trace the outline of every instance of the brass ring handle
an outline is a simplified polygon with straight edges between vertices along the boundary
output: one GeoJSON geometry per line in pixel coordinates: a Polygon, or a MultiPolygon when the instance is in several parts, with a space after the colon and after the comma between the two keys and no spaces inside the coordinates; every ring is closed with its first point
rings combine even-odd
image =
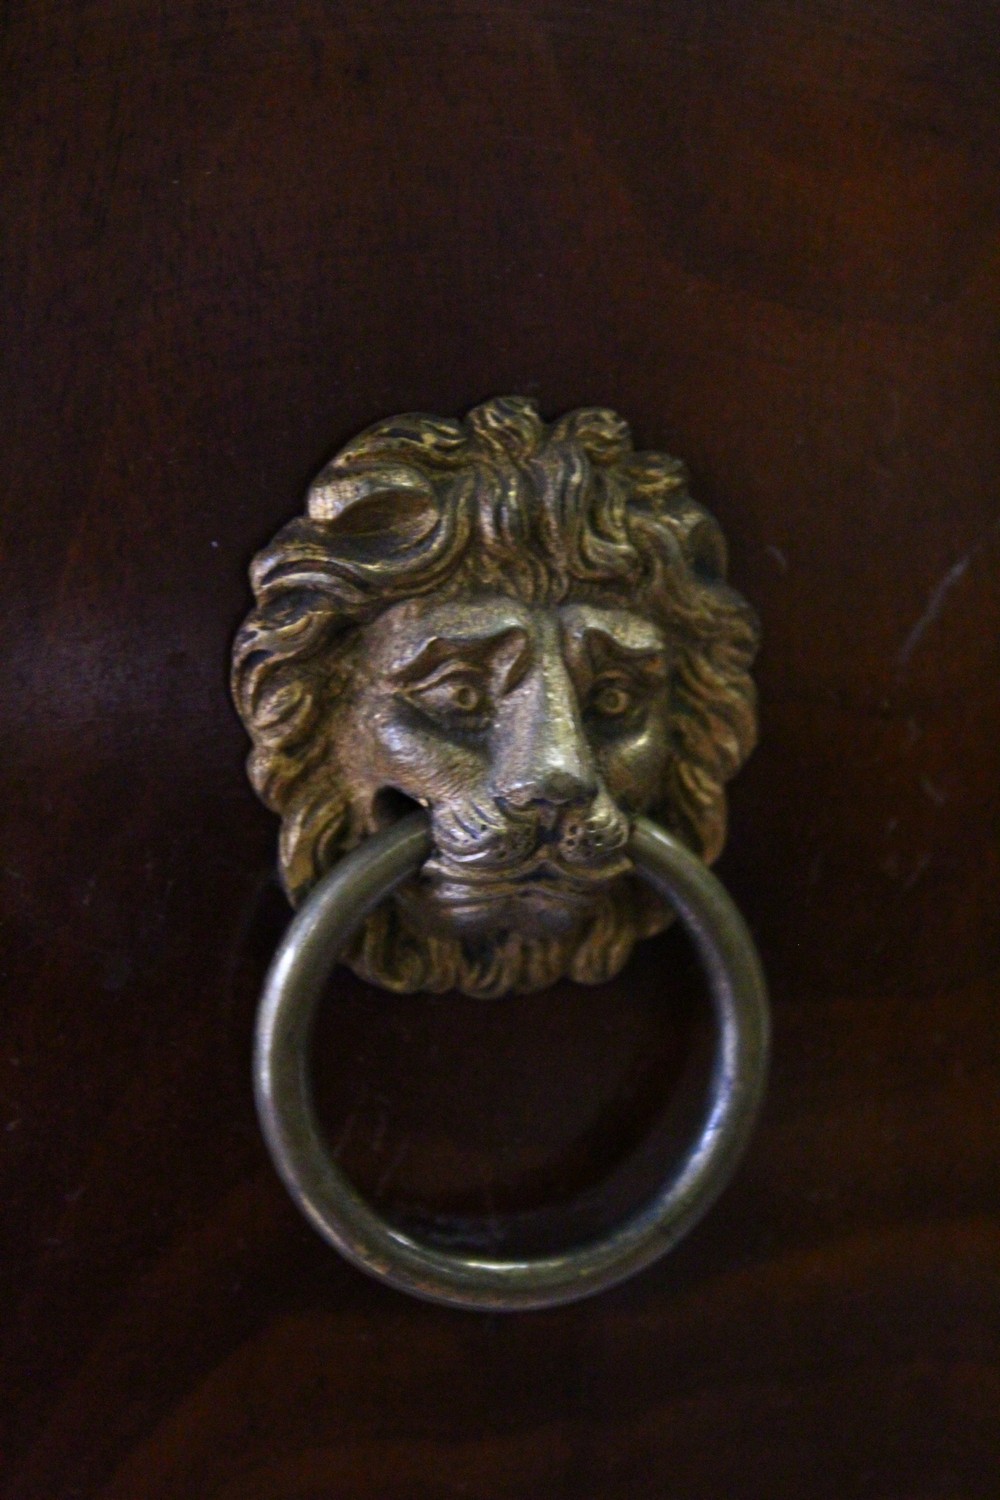
{"type": "Polygon", "coordinates": [[[365,842],[319,882],[290,925],[265,982],[256,1034],[255,1081],[258,1112],[272,1158],[291,1195],[313,1227],[353,1263],[383,1281],[423,1299],[467,1309],[514,1310],[552,1306],[580,1299],[624,1280],[665,1254],[705,1213],[726,1185],[748,1142],[763,1093],[767,1067],[769,1026],[766,990],[760,963],[746,924],[720,882],[697,857],[663,829],[644,818],[635,818],[627,852],[637,871],[672,905],[696,944],[709,981],[719,1029],[707,1109],[695,1141],[652,1200],[606,1236],[560,1254],[533,1259],[497,1260],[445,1251],[414,1239],[376,1214],[331,1159],[323,1143],[312,1100],[307,1066],[316,1008],[331,968],[360,922],[425,861],[433,848],[429,817],[417,811],[365,842]]]}

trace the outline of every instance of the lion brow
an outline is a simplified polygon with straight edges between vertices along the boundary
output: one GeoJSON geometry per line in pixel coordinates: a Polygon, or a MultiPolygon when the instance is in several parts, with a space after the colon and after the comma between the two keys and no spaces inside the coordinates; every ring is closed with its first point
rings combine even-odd
{"type": "Polygon", "coordinates": [[[613,626],[587,624],[583,632],[588,644],[596,645],[613,658],[641,668],[650,675],[665,676],[668,668],[668,653],[663,641],[646,638],[630,638],[616,632],[613,626]]]}
{"type": "Polygon", "coordinates": [[[499,629],[494,625],[479,631],[473,630],[446,636],[435,636],[415,646],[412,655],[403,655],[391,673],[394,680],[405,683],[417,681],[449,658],[459,656],[478,662],[488,658],[506,641],[524,632],[518,627],[509,625],[499,629]]]}

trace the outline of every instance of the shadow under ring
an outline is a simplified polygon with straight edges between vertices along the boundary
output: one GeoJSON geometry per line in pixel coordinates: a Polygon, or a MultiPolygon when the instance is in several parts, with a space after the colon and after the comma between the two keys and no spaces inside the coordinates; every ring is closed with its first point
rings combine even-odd
{"type": "Polygon", "coordinates": [[[654,1195],[607,1234],[551,1256],[500,1260],[439,1249],[416,1240],[377,1215],[328,1155],[316,1116],[309,1077],[309,1058],[317,1006],[329,973],[358,925],[403,880],[417,872],[432,850],[429,816],[423,811],[408,815],[349,854],[315,887],[289,926],[266,978],[257,1020],[254,1071],[258,1113],[272,1159],[294,1201],[315,1229],[357,1267],[417,1297],[451,1306],[496,1311],[549,1307],[592,1295],[635,1274],[669,1251],[711,1207],[732,1175],[748,1143],[764,1091],[769,1050],[769,1016],[763,972],[748,927],[723,886],[697,856],[650,820],[636,818],[627,851],[638,873],[671,904],[694,941],[708,980],[718,1027],[707,1105],[694,1142],[654,1195]]]}

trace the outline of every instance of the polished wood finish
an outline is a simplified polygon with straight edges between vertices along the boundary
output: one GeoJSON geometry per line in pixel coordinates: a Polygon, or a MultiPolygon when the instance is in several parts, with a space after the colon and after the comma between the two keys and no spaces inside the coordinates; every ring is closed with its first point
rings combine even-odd
{"type": "MultiPolygon", "coordinates": [[[[37,1],[5,8],[4,413],[3,967],[4,1491],[13,1500],[532,1500],[547,1493],[588,1500],[986,1500],[1000,1488],[998,1073],[1000,636],[997,353],[1000,21],[986,0],[721,0],[578,0],[193,3],[37,1]],[[457,412],[501,389],[537,395],[546,414],[601,401],[630,415],[640,442],[681,453],[732,543],[734,579],[763,614],[762,745],[734,788],[732,838],[719,870],[753,923],[774,989],[776,1062],[767,1110],[747,1164],[721,1204],[670,1259],[615,1293],[553,1313],[482,1317],[421,1305],[370,1282],[332,1255],[299,1218],[271,1170],[252,1115],[248,1049],[257,988],[286,912],[273,878],[275,825],[250,794],[224,676],[233,632],[248,603],[245,565],[337,443],[377,416],[410,408],[457,412]]],[[[652,1125],[697,1042],[703,1006],[684,941],[674,932],[639,954],[617,985],[501,1003],[388,999],[340,979],[322,1047],[333,1141],[386,1209],[492,1234],[552,1203],[551,1237],[601,1217],[648,1169],[615,1170],[652,1125]]]]}

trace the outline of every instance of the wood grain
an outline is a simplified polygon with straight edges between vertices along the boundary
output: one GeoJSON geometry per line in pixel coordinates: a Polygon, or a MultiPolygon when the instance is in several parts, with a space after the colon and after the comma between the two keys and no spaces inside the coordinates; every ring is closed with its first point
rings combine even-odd
{"type": "MultiPolygon", "coordinates": [[[[542,1493],[592,1500],[987,1500],[1000,1486],[997,971],[1000,966],[998,374],[1000,21],[986,0],[753,0],[506,0],[263,0],[34,2],[4,11],[4,474],[3,911],[4,1493],[14,1500],[533,1500],[542,1493]],[[245,740],[225,695],[230,638],[248,603],[245,566],[337,444],[375,417],[411,408],[458,412],[502,389],[536,395],[546,415],[598,401],[629,414],[640,442],[680,453],[732,542],[734,579],[763,615],[762,746],[733,790],[733,835],[719,870],[753,923],[775,992],[777,1063],[763,1126],[737,1183],[670,1260],[611,1295],[552,1313],[486,1318],[418,1305],[369,1282],[335,1258],[300,1220],[271,1171],[252,1114],[248,1047],[257,988],[286,913],[273,877],[274,827],[244,781],[245,740]]],[[[681,937],[649,946],[614,987],[495,1005],[390,1000],[338,979],[323,1045],[330,1131],[385,1211],[446,1210],[481,1225],[554,1204],[554,1235],[636,1189],[627,1164],[697,1044],[702,1004],[681,937]]]]}

